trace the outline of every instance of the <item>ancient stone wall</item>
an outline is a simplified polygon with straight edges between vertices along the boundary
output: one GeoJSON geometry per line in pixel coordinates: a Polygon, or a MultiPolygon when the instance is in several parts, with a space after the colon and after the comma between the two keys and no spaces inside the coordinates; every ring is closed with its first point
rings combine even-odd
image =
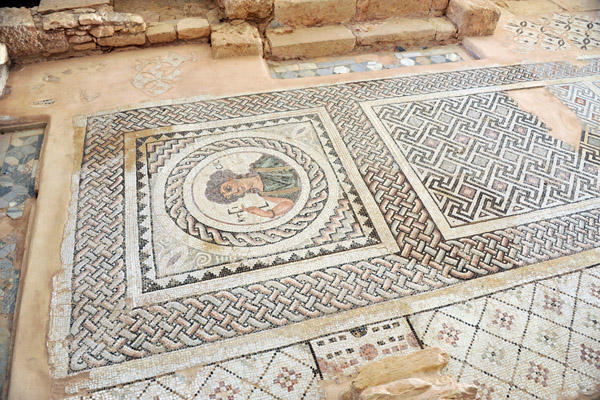
{"type": "Polygon", "coordinates": [[[0,8],[0,43],[6,43],[11,59],[16,63],[34,62],[55,58],[62,58],[108,51],[117,48],[148,46],[180,40],[210,40],[215,58],[245,55],[262,55],[276,59],[305,58],[343,54],[353,51],[368,51],[400,47],[411,48],[452,43],[463,37],[492,34],[500,11],[488,0],[227,0],[216,0],[221,9],[213,9],[205,18],[195,17],[169,21],[148,22],[140,15],[116,11],[107,3],[87,8],[0,8]]]}

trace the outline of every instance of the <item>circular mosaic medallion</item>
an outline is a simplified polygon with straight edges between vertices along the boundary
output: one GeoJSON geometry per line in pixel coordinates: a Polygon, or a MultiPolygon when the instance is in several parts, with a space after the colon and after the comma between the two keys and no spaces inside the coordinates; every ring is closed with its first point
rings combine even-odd
{"type": "Polygon", "coordinates": [[[325,209],[332,209],[337,197],[337,184],[330,166],[321,154],[298,143],[292,143],[268,137],[238,137],[218,140],[212,138],[204,144],[179,152],[160,172],[155,184],[157,189],[155,200],[164,199],[164,211],[180,230],[189,236],[212,244],[232,246],[264,246],[293,238],[308,229],[314,231],[314,224],[325,209]]]}

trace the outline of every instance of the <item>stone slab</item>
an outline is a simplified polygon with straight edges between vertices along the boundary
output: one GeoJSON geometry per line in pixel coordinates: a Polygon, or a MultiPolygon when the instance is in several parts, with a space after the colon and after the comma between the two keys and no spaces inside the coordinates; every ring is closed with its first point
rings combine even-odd
{"type": "Polygon", "coordinates": [[[111,5],[111,0],[41,0],[37,11],[43,14],[51,12],[66,10],[70,9],[85,8],[95,7],[103,5],[111,5]]]}
{"type": "Polygon", "coordinates": [[[188,39],[193,39],[210,36],[210,25],[207,19],[203,18],[186,18],[178,21],[176,29],[178,38],[183,40],[188,39]]]}
{"type": "Polygon", "coordinates": [[[174,24],[170,23],[154,23],[146,28],[146,37],[150,43],[164,43],[171,42],[177,39],[177,34],[176,29],[174,24]]]}
{"type": "Polygon", "coordinates": [[[436,28],[431,23],[424,19],[402,18],[395,18],[379,23],[367,23],[359,24],[354,27],[354,31],[357,37],[357,43],[360,45],[379,46],[394,45],[392,46],[400,45],[403,47],[423,46],[431,44],[435,39],[436,35],[436,28]]]}
{"type": "Polygon", "coordinates": [[[356,39],[350,30],[344,26],[340,25],[329,25],[331,26],[304,28],[298,28],[289,33],[278,34],[275,30],[268,29],[266,35],[271,47],[271,56],[276,59],[308,58],[344,54],[350,52],[355,47],[356,39]]]}
{"type": "Polygon", "coordinates": [[[283,25],[296,26],[311,26],[333,24],[341,23],[349,21],[355,16],[356,10],[356,0],[279,0],[274,3],[275,8],[274,11],[275,19],[283,25]]]}
{"type": "Polygon", "coordinates": [[[39,40],[38,33],[34,23],[33,19],[29,10],[25,8],[3,8],[0,14],[0,43],[6,44],[10,58],[21,56],[38,54],[44,49],[39,40]]]}
{"type": "Polygon", "coordinates": [[[460,39],[467,36],[485,36],[493,34],[500,16],[500,9],[489,0],[450,0],[447,12],[447,16],[458,28],[458,35],[460,39]]]}
{"type": "Polygon", "coordinates": [[[229,24],[220,24],[212,28],[211,39],[212,52],[215,58],[225,58],[238,56],[257,55],[262,55],[263,50],[261,38],[257,28],[245,22],[237,25],[229,24]]]}
{"type": "MultiPolygon", "coordinates": [[[[517,15],[526,15],[546,13],[562,12],[564,10],[554,2],[550,0],[534,0],[522,1],[507,0],[509,1],[504,1],[503,5],[506,5],[509,11],[517,15]]],[[[600,7],[600,1],[598,4],[600,7]]]]}
{"type": "Polygon", "coordinates": [[[375,19],[383,19],[391,17],[415,17],[426,16],[429,14],[431,2],[420,0],[358,0],[356,5],[357,9],[357,19],[363,21],[375,19]]]}

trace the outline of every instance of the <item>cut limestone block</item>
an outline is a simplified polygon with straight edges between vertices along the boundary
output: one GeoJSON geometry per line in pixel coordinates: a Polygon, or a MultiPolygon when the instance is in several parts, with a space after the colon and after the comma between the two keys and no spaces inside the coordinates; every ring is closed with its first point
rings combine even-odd
{"type": "Polygon", "coordinates": [[[423,19],[401,18],[395,18],[376,23],[365,23],[359,24],[354,27],[354,31],[356,35],[358,44],[378,47],[382,48],[400,45],[406,48],[418,46],[420,47],[432,44],[435,40],[436,32],[435,26],[423,19]]]}
{"type": "Polygon", "coordinates": [[[20,56],[39,54],[43,49],[43,45],[39,40],[38,33],[31,14],[29,10],[25,8],[2,8],[0,14],[0,43],[4,43],[7,46],[10,57],[14,58],[20,56]]]}
{"type": "Polygon", "coordinates": [[[146,35],[149,42],[154,44],[157,43],[164,43],[171,42],[177,39],[177,34],[175,26],[173,23],[160,23],[152,23],[147,27],[146,31],[146,35]]]}
{"type": "Polygon", "coordinates": [[[438,17],[434,18],[429,18],[428,22],[433,25],[436,30],[435,40],[436,44],[444,44],[456,41],[457,29],[451,21],[444,17],[438,17]]]}
{"type": "Polygon", "coordinates": [[[210,35],[210,25],[207,19],[203,18],[186,18],[178,21],[177,24],[177,34],[179,39],[194,39],[199,38],[206,37],[210,35]]]}
{"type": "Polygon", "coordinates": [[[264,19],[271,16],[273,8],[273,0],[218,0],[219,5],[224,11],[226,16],[230,19],[264,19]]]}
{"type": "Polygon", "coordinates": [[[146,37],[145,33],[129,34],[123,34],[117,33],[113,36],[109,37],[102,37],[97,39],[97,43],[101,46],[116,47],[123,47],[133,45],[144,45],[146,42],[146,37]]]}
{"type": "Polygon", "coordinates": [[[333,24],[341,23],[349,21],[355,16],[356,10],[356,0],[276,0],[274,4],[275,6],[275,18],[281,25],[296,26],[311,26],[333,24]]]}
{"type": "Polygon", "coordinates": [[[458,28],[458,35],[460,39],[467,36],[484,36],[493,34],[500,16],[500,12],[499,8],[488,0],[450,0],[447,11],[447,16],[458,28]]]}
{"type": "Polygon", "coordinates": [[[431,1],[417,0],[358,0],[356,5],[357,9],[357,19],[363,21],[375,19],[383,19],[391,17],[417,17],[428,16],[430,9],[431,1]]]}
{"type": "Polygon", "coordinates": [[[263,51],[262,42],[257,28],[245,22],[236,24],[219,24],[212,27],[211,40],[211,44],[214,58],[223,58],[239,56],[256,55],[262,55],[263,51]]]}
{"type": "Polygon", "coordinates": [[[338,55],[347,53],[353,50],[356,42],[356,38],[349,29],[341,25],[329,25],[331,26],[304,28],[299,28],[287,33],[279,33],[280,31],[276,29],[268,29],[266,35],[270,45],[272,58],[277,59],[310,58],[332,55],[338,55]]]}

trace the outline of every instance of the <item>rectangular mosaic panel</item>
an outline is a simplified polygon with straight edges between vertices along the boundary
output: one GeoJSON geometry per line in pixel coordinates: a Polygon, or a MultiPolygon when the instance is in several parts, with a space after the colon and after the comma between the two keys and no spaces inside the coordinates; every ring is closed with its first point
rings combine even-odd
{"type": "MultiPolygon", "coordinates": [[[[548,139],[540,123],[510,102],[500,90],[504,85],[537,85],[543,80],[584,77],[598,74],[600,62],[593,58],[585,68],[562,62],[476,69],[154,106],[92,116],[77,121],[83,151],[73,179],[73,200],[63,248],[64,271],[56,280],[49,348],[56,378],[83,373],[110,374],[116,366],[142,363],[151,372],[170,367],[170,361],[145,365],[145,360],[177,360],[176,365],[218,360],[227,340],[245,337],[254,344],[305,337],[315,325],[325,335],[331,333],[326,322],[341,313],[429,291],[470,279],[562,257],[573,257],[600,244],[600,216],[592,188],[599,177],[578,155],[548,139]],[[409,135],[419,135],[418,125],[455,124],[467,127],[474,122],[489,129],[461,129],[470,146],[463,146],[470,168],[480,167],[486,186],[477,190],[498,202],[509,201],[505,208],[476,203],[458,222],[450,224],[424,185],[428,166],[404,161],[428,144],[415,140],[401,153],[402,136],[394,136],[393,130],[402,125],[409,135]],[[508,197],[509,187],[520,188],[522,180],[492,173],[509,167],[503,160],[515,153],[521,166],[543,164],[549,171],[539,178],[552,188],[560,188],[565,163],[571,159],[570,179],[580,182],[575,192],[539,194],[529,199],[508,197]],[[455,90],[463,91],[447,103],[469,105],[445,116],[453,121],[432,122],[425,108],[440,105],[436,93],[455,90]],[[413,119],[399,120],[372,113],[379,107],[398,112],[412,106],[413,119]],[[495,144],[497,156],[480,149],[483,143],[495,144]],[[506,224],[489,224],[487,212],[499,221],[515,218],[506,224]],[[536,146],[541,150],[526,157],[525,146],[536,146]]],[[[435,161],[453,160],[454,154],[439,152],[435,161]]],[[[464,182],[445,195],[456,197],[464,182]]],[[[451,140],[439,133],[439,145],[451,140]]]]}

